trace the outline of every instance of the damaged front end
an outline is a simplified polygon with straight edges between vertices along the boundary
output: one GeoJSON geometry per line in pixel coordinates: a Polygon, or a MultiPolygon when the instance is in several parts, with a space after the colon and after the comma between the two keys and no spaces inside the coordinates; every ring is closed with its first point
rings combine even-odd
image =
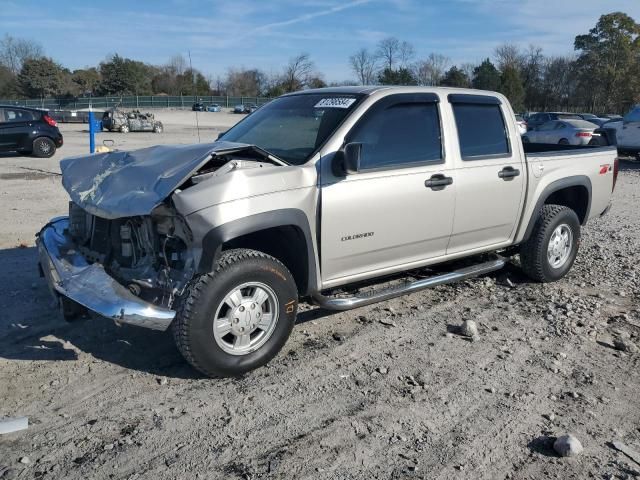
{"type": "Polygon", "coordinates": [[[262,153],[247,145],[220,142],[216,144],[178,147],[155,147],[132,152],[114,152],[64,160],[61,164],[64,186],[71,198],[69,216],[52,219],[37,235],[40,268],[67,318],[78,313],[80,306],[121,323],[126,323],[165,331],[174,319],[176,302],[194,275],[197,260],[192,245],[194,240],[186,220],[174,209],[170,196],[178,187],[187,188],[223,171],[225,165],[239,165],[238,161],[230,162],[233,157],[247,157],[257,160],[262,153]]]}
{"type": "Polygon", "coordinates": [[[120,323],[127,323],[159,330],[166,330],[175,316],[174,303],[194,274],[190,232],[183,219],[170,207],[162,205],[154,209],[150,215],[115,219],[110,220],[92,215],[71,201],[69,216],[53,220],[37,235],[41,269],[61,304],[65,317],[76,313],[75,303],[120,323]]]}

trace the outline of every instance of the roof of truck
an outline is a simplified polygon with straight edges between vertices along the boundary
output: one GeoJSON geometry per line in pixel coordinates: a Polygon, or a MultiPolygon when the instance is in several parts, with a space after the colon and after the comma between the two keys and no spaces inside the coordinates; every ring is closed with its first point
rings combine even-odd
{"type": "Polygon", "coordinates": [[[466,88],[446,87],[420,86],[404,86],[382,85],[380,86],[351,86],[331,87],[303,90],[286,94],[285,96],[307,94],[359,94],[370,95],[377,91],[388,90],[392,90],[398,92],[442,92],[457,93],[482,94],[499,95],[495,92],[485,91],[466,88]]]}

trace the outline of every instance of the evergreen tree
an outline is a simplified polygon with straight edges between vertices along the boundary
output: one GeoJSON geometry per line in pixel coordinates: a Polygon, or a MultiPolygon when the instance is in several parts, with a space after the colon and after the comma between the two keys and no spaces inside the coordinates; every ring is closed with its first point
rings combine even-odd
{"type": "Polygon", "coordinates": [[[479,66],[474,69],[473,88],[492,91],[497,91],[500,87],[501,81],[499,72],[488,57],[479,66]]]}
{"type": "Polygon", "coordinates": [[[465,72],[455,66],[453,66],[447,71],[441,81],[442,86],[456,87],[467,88],[471,87],[471,81],[465,72]]]}

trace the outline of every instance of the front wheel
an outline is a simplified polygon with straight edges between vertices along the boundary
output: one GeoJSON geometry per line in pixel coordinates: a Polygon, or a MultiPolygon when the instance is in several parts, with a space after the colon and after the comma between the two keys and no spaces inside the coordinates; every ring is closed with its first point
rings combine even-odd
{"type": "Polygon", "coordinates": [[[158,124],[156,124],[155,126],[154,124],[153,131],[155,133],[162,133],[163,129],[162,125],[158,124]]]}
{"type": "Polygon", "coordinates": [[[223,253],[214,272],[200,276],[193,281],[179,302],[178,312],[172,328],[177,347],[184,357],[195,369],[210,377],[228,377],[237,376],[266,364],[281,350],[289,336],[295,323],[298,303],[298,293],[293,277],[285,266],[275,258],[258,251],[245,249],[235,249],[223,253]]]}
{"type": "Polygon", "coordinates": [[[548,204],[543,206],[538,219],[528,240],[521,245],[520,252],[521,267],[524,273],[532,279],[541,282],[550,282],[558,280],[565,276],[571,268],[575,260],[578,250],[580,235],[580,225],[579,220],[575,212],[566,206],[548,204]]]}
{"type": "Polygon", "coordinates": [[[120,132],[123,133],[128,133],[130,130],[128,125],[122,125],[120,128],[120,132]]]}

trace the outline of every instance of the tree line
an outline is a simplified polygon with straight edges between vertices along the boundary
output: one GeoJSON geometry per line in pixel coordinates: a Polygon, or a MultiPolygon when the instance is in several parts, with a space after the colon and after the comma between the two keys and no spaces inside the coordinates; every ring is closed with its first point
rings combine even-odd
{"type": "Polygon", "coordinates": [[[416,60],[413,45],[393,37],[381,40],[374,51],[361,48],[349,58],[350,65],[360,84],[392,84],[460,87],[497,91],[506,95],[516,111],[580,108],[586,111],[611,112],[624,112],[632,105],[640,101],[640,25],[625,13],[615,12],[600,17],[595,27],[585,34],[576,36],[574,44],[574,54],[562,56],[545,56],[541,47],[533,45],[523,49],[514,44],[499,45],[490,57],[477,64],[469,63],[454,66],[448,57],[433,52],[425,58],[416,60]]]}
{"type": "MultiPolygon", "coordinates": [[[[546,56],[540,47],[532,45],[524,49],[509,43],[498,46],[492,54],[480,62],[454,65],[448,57],[435,52],[418,59],[415,48],[411,43],[392,37],[381,40],[373,50],[361,48],[347,59],[356,80],[339,83],[343,85],[417,85],[462,87],[498,91],[506,95],[516,110],[580,109],[599,112],[625,112],[630,105],[640,101],[640,24],[625,13],[615,12],[602,16],[589,32],[574,38],[574,53],[562,56],[546,56]]],[[[182,55],[173,56],[163,65],[152,65],[115,54],[109,56],[97,66],[71,71],[45,55],[42,46],[35,42],[6,35],[0,42],[0,98],[126,95],[188,95],[275,96],[302,89],[328,86],[308,54],[302,53],[293,57],[277,72],[267,73],[257,68],[231,67],[224,76],[207,77],[200,71],[190,68],[188,60],[182,55]]]]}

